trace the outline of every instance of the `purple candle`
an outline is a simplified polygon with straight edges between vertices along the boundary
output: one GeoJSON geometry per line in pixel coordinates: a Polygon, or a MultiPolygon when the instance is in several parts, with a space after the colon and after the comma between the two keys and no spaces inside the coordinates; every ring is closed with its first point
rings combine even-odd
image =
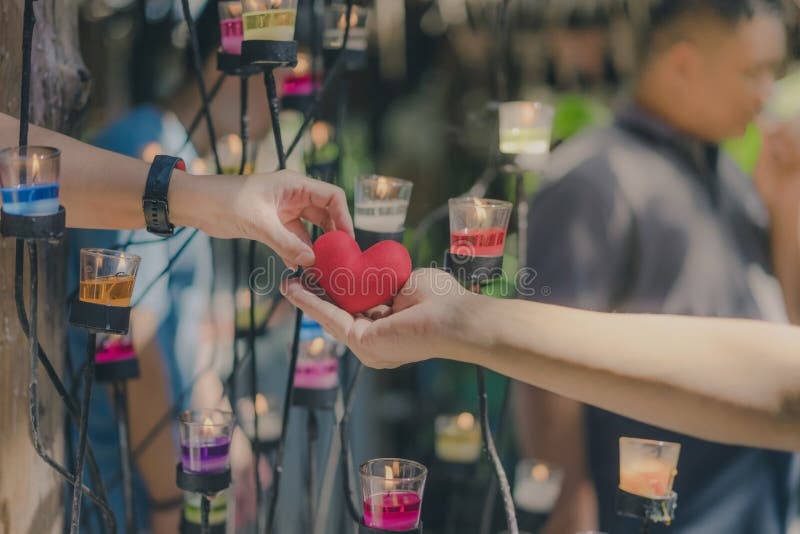
{"type": "Polygon", "coordinates": [[[195,474],[214,474],[226,471],[229,467],[229,453],[233,423],[233,413],[214,410],[184,411],[180,417],[181,441],[181,459],[184,472],[195,474]]]}

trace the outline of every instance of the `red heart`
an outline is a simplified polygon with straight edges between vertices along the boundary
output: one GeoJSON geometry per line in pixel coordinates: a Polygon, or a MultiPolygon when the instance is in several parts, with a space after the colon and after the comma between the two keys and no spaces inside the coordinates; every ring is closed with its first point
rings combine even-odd
{"type": "Polygon", "coordinates": [[[313,247],[317,262],[308,272],[308,276],[325,291],[328,296],[341,308],[353,314],[362,312],[379,305],[388,303],[394,295],[398,293],[410,276],[412,268],[410,255],[404,246],[394,241],[381,241],[363,252],[355,240],[344,231],[333,231],[325,234],[316,240],[313,247]]]}

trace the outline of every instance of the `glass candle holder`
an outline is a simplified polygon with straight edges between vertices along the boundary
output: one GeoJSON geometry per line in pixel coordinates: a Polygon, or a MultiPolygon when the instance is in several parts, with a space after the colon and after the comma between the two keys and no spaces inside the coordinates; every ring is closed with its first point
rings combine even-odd
{"type": "Polygon", "coordinates": [[[326,390],[334,388],[339,384],[338,369],[338,358],[336,353],[338,345],[335,339],[326,333],[318,323],[304,316],[301,323],[299,352],[294,377],[294,384],[297,388],[326,390]]]}
{"type": "Polygon", "coordinates": [[[221,33],[221,44],[223,52],[234,55],[240,55],[242,42],[244,37],[242,15],[242,2],[239,0],[219,0],[218,5],[221,33]]]}
{"type": "Polygon", "coordinates": [[[280,402],[277,396],[258,394],[255,399],[255,405],[250,398],[240,398],[237,404],[238,421],[244,433],[251,440],[262,442],[275,442],[279,440],[282,432],[282,412],[280,402]],[[255,437],[255,421],[257,417],[258,423],[258,432],[257,441],[255,437]]]}
{"type": "Polygon", "coordinates": [[[297,8],[297,0],[242,0],[243,14],[244,40],[292,41],[294,36],[297,8]]]}
{"type": "Polygon", "coordinates": [[[358,178],[355,193],[355,208],[354,225],[356,229],[375,232],[397,232],[403,230],[413,187],[413,183],[409,181],[385,176],[367,175],[358,178]]]}
{"type": "Polygon", "coordinates": [[[564,475],[563,469],[548,463],[534,459],[525,459],[518,462],[516,468],[513,495],[515,504],[520,510],[536,514],[546,514],[551,512],[561,492],[564,475]]]}
{"type": "Polygon", "coordinates": [[[456,255],[493,257],[502,256],[506,237],[508,224],[512,208],[512,203],[504,201],[468,197],[449,199],[449,214],[451,243],[450,252],[456,255]]]}
{"type": "Polygon", "coordinates": [[[137,358],[132,341],[129,336],[110,336],[101,343],[101,344],[95,355],[95,361],[100,364],[116,362],[137,358]]]}
{"type": "Polygon", "coordinates": [[[624,437],[619,439],[620,453],[620,481],[619,488],[629,493],[652,499],[667,498],[672,491],[674,479],[677,474],[677,466],[681,447],[679,443],[665,442],[624,437]]]}
{"type": "Polygon", "coordinates": [[[453,463],[474,463],[479,459],[482,447],[480,427],[471,413],[465,412],[457,415],[438,415],[435,420],[435,453],[440,460],[453,463]]]}
{"type": "Polygon", "coordinates": [[[338,160],[340,152],[339,146],[335,141],[335,128],[330,123],[323,121],[316,121],[312,126],[308,138],[308,146],[304,158],[307,165],[321,165],[333,163],[338,160]]]}
{"type": "MultiPolygon", "coordinates": [[[[323,35],[323,46],[327,49],[338,49],[342,47],[345,31],[347,27],[347,5],[339,0],[326,7],[325,16],[325,29],[323,35]]],[[[360,51],[367,50],[367,25],[368,11],[366,7],[353,5],[351,12],[349,23],[350,28],[348,36],[347,49],[360,51]]]]}
{"type": "Polygon", "coordinates": [[[500,152],[504,154],[516,155],[516,161],[520,167],[532,170],[541,170],[546,165],[550,150],[554,110],[551,106],[537,102],[518,101],[501,103],[499,109],[499,134],[500,152]]]}
{"type": "Polygon", "coordinates": [[[9,147],[0,151],[0,197],[2,201],[2,210],[12,215],[35,216],[53,215],[59,211],[59,186],[60,152],[57,148],[38,146],[9,147]]]}
{"type": "Polygon", "coordinates": [[[364,522],[366,526],[387,531],[402,531],[417,528],[419,524],[423,493],[428,469],[421,464],[408,460],[392,458],[370,460],[360,466],[360,474],[363,502],[364,522]]]}
{"type": "Polygon", "coordinates": [[[184,472],[194,474],[216,474],[224,472],[229,469],[230,463],[229,451],[234,423],[233,413],[219,410],[186,410],[179,416],[182,467],[184,472]]]}
{"type": "MultiPolygon", "coordinates": [[[[229,134],[219,138],[216,143],[222,174],[231,175],[238,175],[240,170],[243,149],[244,149],[242,140],[240,136],[236,134],[229,134]]],[[[257,143],[249,143],[246,157],[243,175],[251,174],[253,170],[253,162],[255,158],[255,152],[257,149],[257,143]]],[[[215,168],[215,163],[213,157],[213,153],[209,157],[209,163],[211,168],[215,168]]]]}
{"type": "MultiPolygon", "coordinates": [[[[228,490],[223,490],[210,498],[209,526],[213,527],[226,524],[228,511],[228,490]]],[[[201,503],[202,495],[198,493],[185,492],[184,497],[184,506],[183,515],[186,522],[198,526],[202,525],[202,514],[201,503]]]]}
{"type": "Polygon", "coordinates": [[[139,256],[119,251],[104,249],[80,249],[80,272],[79,299],[84,302],[108,306],[125,307],[130,306],[133,291],[140,260],[139,256]]]}

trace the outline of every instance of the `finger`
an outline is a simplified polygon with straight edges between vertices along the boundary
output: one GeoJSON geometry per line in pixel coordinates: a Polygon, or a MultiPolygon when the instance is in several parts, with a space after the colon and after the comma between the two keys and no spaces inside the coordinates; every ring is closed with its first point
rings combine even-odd
{"type": "Polygon", "coordinates": [[[301,213],[301,217],[317,226],[321,227],[326,232],[337,229],[336,225],[328,211],[322,208],[315,206],[307,206],[301,213]]]}
{"type": "Polygon", "coordinates": [[[281,222],[275,214],[266,214],[264,220],[264,224],[258,227],[260,232],[259,239],[271,247],[284,261],[289,267],[298,265],[307,266],[313,265],[315,258],[312,248],[307,243],[281,222]]]}
{"type": "Polygon", "coordinates": [[[305,289],[299,280],[285,280],[281,285],[281,291],[288,300],[321,325],[327,331],[341,342],[347,342],[347,336],[353,323],[353,318],[350,314],[331,303],[325,301],[305,289]]]}
{"type": "Polygon", "coordinates": [[[310,248],[312,244],[308,229],[304,223],[300,219],[296,219],[285,223],[285,227],[299,238],[306,244],[307,244],[310,248]]]}
{"type": "Polygon", "coordinates": [[[379,319],[387,317],[392,314],[392,308],[388,306],[384,305],[379,305],[364,312],[365,317],[373,321],[379,319]]]}
{"type": "Polygon", "coordinates": [[[329,213],[330,217],[337,229],[345,231],[351,235],[354,235],[352,221],[344,192],[341,188],[317,180],[309,179],[307,186],[311,196],[311,202],[314,206],[325,209],[329,213]]]}

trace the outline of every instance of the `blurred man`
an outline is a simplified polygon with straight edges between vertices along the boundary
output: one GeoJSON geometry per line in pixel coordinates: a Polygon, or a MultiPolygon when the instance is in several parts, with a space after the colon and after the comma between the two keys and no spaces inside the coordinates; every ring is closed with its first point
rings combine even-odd
{"type": "MultiPolygon", "coordinates": [[[[777,0],[655,0],[650,25],[640,48],[642,54],[631,100],[610,128],[585,133],[567,143],[554,154],[550,174],[557,179],[542,191],[530,208],[528,266],[538,271],[536,300],[599,310],[755,318],[779,321],[799,319],[797,212],[800,176],[789,128],[766,128],[765,147],[754,184],[717,148],[722,139],[741,134],[762,109],[785,53],[785,33],[777,0]]],[[[783,534],[796,482],[786,477],[793,457],[788,454],[717,445],[651,427],[529,388],[520,388],[516,395],[522,452],[561,464],[567,471],[563,492],[546,532],[570,534],[595,527],[617,534],[635,533],[639,523],[616,517],[614,499],[618,478],[618,437],[629,436],[681,442],[683,446],[675,488],[679,495],[677,518],[668,531],[674,534],[783,534]]]]}

